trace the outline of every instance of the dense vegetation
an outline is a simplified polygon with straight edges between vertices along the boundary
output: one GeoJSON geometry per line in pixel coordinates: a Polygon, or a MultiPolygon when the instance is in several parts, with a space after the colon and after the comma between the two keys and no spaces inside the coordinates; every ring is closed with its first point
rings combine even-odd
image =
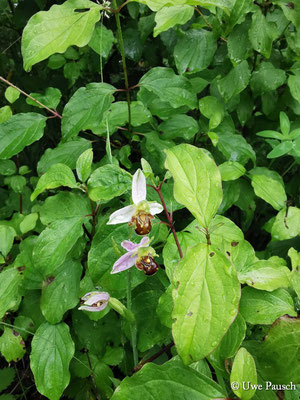
{"type": "Polygon", "coordinates": [[[299,400],[300,366],[300,321],[297,316],[300,308],[300,191],[299,187],[300,139],[300,1],[278,0],[143,0],[111,1],[70,0],[54,3],[50,0],[0,0],[0,396],[0,400],[23,399],[43,399],[182,400],[239,399],[248,400],[299,400]]]}

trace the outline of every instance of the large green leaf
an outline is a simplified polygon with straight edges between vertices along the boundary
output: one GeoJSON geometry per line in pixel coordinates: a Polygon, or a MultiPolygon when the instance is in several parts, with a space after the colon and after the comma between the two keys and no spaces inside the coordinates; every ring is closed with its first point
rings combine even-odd
{"type": "MultiPolygon", "coordinates": [[[[60,101],[62,95],[60,90],[56,88],[50,87],[49,87],[45,90],[45,94],[37,93],[30,93],[30,96],[37,100],[44,105],[55,110],[58,105],[60,101]]],[[[27,97],[26,101],[28,104],[39,108],[43,108],[41,105],[27,97]]]]}
{"type": "Polygon", "coordinates": [[[79,217],[74,217],[53,221],[39,236],[33,248],[33,262],[36,268],[43,272],[44,277],[54,272],[64,261],[68,253],[72,248],[78,239],[83,233],[82,226],[83,220],[79,217]]]}
{"type": "Polygon", "coordinates": [[[207,227],[217,211],[222,199],[222,195],[221,178],[220,173],[213,160],[199,148],[186,144],[182,144],[167,150],[166,149],[167,158],[165,164],[166,168],[170,171],[174,179],[174,196],[177,201],[189,209],[203,227],[207,227]]]}
{"type": "Polygon", "coordinates": [[[255,362],[253,358],[249,352],[245,348],[241,348],[236,355],[233,363],[231,372],[230,376],[230,380],[234,393],[242,400],[250,400],[254,396],[256,388],[252,388],[257,384],[257,376],[255,362]],[[238,387],[234,385],[238,382],[238,387]]]}
{"type": "Polygon", "coordinates": [[[202,98],[201,98],[199,102],[199,107],[200,111],[205,117],[209,119],[209,129],[212,130],[216,128],[222,121],[224,117],[225,109],[224,111],[224,106],[221,101],[219,101],[216,97],[212,96],[207,96],[202,98]]]}
{"type": "Polygon", "coordinates": [[[286,79],[286,74],[284,70],[280,69],[274,67],[272,63],[268,62],[262,62],[257,70],[253,73],[250,81],[250,85],[252,90],[255,95],[259,95],[269,91],[273,91],[284,84],[286,79]]]}
{"type": "Polygon", "coordinates": [[[47,149],[40,159],[37,165],[37,170],[39,175],[44,174],[51,166],[55,164],[60,163],[67,165],[70,169],[75,169],[76,163],[77,158],[87,149],[91,148],[91,142],[82,138],[78,137],[73,140],[69,142],[64,143],[60,143],[57,147],[53,148],[47,148],[47,149]]]}
{"type": "Polygon", "coordinates": [[[207,68],[211,63],[217,47],[216,38],[213,33],[203,29],[200,30],[192,29],[183,33],[179,39],[174,49],[174,56],[177,69],[180,75],[185,72],[189,72],[193,73],[201,71],[207,68]]]}
{"type": "Polygon", "coordinates": [[[16,268],[8,268],[0,273],[0,296],[1,300],[0,305],[0,318],[4,318],[3,317],[7,311],[12,309],[18,305],[21,299],[21,293],[20,288],[22,281],[22,277],[16,268]]]}
{"type": "Polygon", "coordinates": [[[221,94],[224,98],[226,102],[227,102],[240,93],[246,88],[249,82],[251,74],[248,64],[247,60],[244,60],[229,72],[225,77],[218,81],[218,87],[221,94]]]}
{"type": "Polygon", "coordinates": [[[284,289],[279,289],[269,292],[254,289],[246,286],[242,291],[242,295],[240,305],[240,312],[248,323],[254,324],[271,324],[279,317],[285,314],[292,316],[297,316],[297,312],[295,311],[292,296],[284,289]]]}
{"type": "Polygon", "coordinates": [[[112,164],[108,164],[101,167],[95,170],[91,175],[88,181],[88,190],[89,196],[92,200],[97,201],[103,200],[107,201],[119,196],[130,189],[132,180],[130,174],[116,165],[112,164]]]}
{"type": "Polygon", "coordinates": [[[7,327],[4,327],[4,332],[0,338],[0,351],[8,363],[12,361],[19,361],[24,355],[26,351],[25,346],[24,340],[23,340],[21,335],[16,331],[7,327]]]}
{"type": "MultiPolygon", "coordinates": [[[[244,60],[245,60],[251,55],[253,51],[251,43],[249,39],[248,33],[250,24],[250,20],[246,20],[245,22],[235,27],[227,38],[227,42],[228,54],[232,63],[235,66],[244,60]]],[[[242,0],[240,3],[240,0],[236,0],[236,5],[249,0],[242,0]]]]}
{"type": "Polygon", "coordinates": [[[108,29],[102,24],[97,26],[96,27],[91,38],[91,39],[88,44],[95,52],[105,58],[108,58],[109,55],[113,46],[113,44],[115,40],[113,32],[109,29],[108,29]]]}
{"type": "Polygon", "coordinates": [[[139,86],[140,86],[155,94],[163,101],[170,103],[172,107],[177,108],[183,106],[187,106],[191,109],[197,108],[197,101],[196,94],[194,93],[192,85],[188,79],[183,76],[177,76],[171,68],[156,67],[151,69],[143,76],[139,82],[139,86]]]}
{"type": "Polygon", "coordinates": [[[170,7],[164,7],[156,13],[155,18],[156,25],[154,29],[154,37],[178,24],[182,25],[186,23],[186,22],[190,20],[194,13],[194,8],[188,5],[175,5],[170,7]]]}
{"type": "Polygon", "coordinates": [[[272,171],[266,168],[262,167],[257,167],[249,172],[251,176],[251,183],[254,189],[256,195],[264,200],[273,206],[276,210],[280,210],[286,206],[286,202],[287,198],[284,187],[283,181],[279,174],[275,171],[272,171]]]}
{"type": "MultiPolygon", "coordinates": [[[[12,368],[7,367],[5,368],[0,369],[0,392],[4,390],[8,387],[10,386],[10,385],[14,380],[15,374],[15,370],[12,368]]],[[[0,398],[1,400],[1,396],[0,398]]]]}
{"type": "Polygon", "coordinates": [[[14,238],[16,235],[16,231],[10,226],[4,225],[0,225],[0,254],[2,254],[5,258],[13,246],[14,238]]]}
{"type": "Polygon", "coordinates": [[[36,113],[21,113],[13,116],[8,120],[0,125],[0,159],[8,159],[22,151],[27,146],[40,139],[43,135],[46,122],[46,117],[36,113]]]}
{"type": "Polygon", "coordinates": [[[172,361],[162,365],[157,365],[150,363],[146,364],[141,371],[130,377],[125,378],[113,395],[112,400],[160,400],[171,396],[173,400],[180,400],[187,398],[190,400],[208,400],[220,398],[224,398],[223,389],[213,381],[204,375],[191,368],[185,366],[179,361],[172,361]]]}
{"type": "Polygon", "coordinates": [[[290,285],[290,270],[286,267],[278,264],[273,261],[267,260],[259,260],[252,264],[247,267],[238,273],[239,281],[257,289],[269,291],[272,291],[279,288],[288,288],[290,285]]]}
{"type": "Polygon", "coordinates": [[[93,32],[95,23],[100,19],[100,12],[102,6],[87,0],[68,0],[61,5],[55,5],[51,7],[49,11],[41,11],[32,16],[28,22],[23,32],[22,43],[22,53],[24,61],[24,70],[29,71],[33,65],[47,58],[55,53],[64,53],[69,46],[75,45],[82,47],[88,44],[93,32]]]}
{"type": "Polygon", "coordinates": [[[43,174],[37,183],[36,187],[30,198],[32,202],[39,194],[43,192],[47,189],[51,189],[56,188],[62,186],[73,188],[77,188],[75,177],[71,169],[67,166],[63,164],[59,163],[51,166],[47,172],[43,174]]]}
{"type": "Polygon", "coordinates": [[[60,219],[76,217],[81,218],[91,213],[91,206],[88,198],[79,191],[75,192],[64,192],[59,193],[56,195],[48,197],[40,208],[40,218],[42,223],[46,225],[52,222],[60,219]]]}
{"type": "Polygon", "coordinates": [[[61,265],[58,270],[54,274],[53,279],[46,282],[42,289],[41,304],[41,310],[46,320],[52,324],[55,324],[61,321],[65,312],[70,309],[75,307],[78,303],[79,297],[79,283],[82,270],[80,262],[68,261],[61,265]]]}
{"type": "Polygon", "coordinates": [[[300,320],[295,318],[290,318],[286,316],[283,316],[272,325],[262,344],[259,349],[259,368],[261,373],[266,380],[270,381],[274,384],[289,384],[291,381],[296,383],[300,381],[300,365],[299,361],[300,351],[300,320]]]}
{"type": "Polygon", "coordinates": [[[273,25],[266,20],[266,18],[262,12],[259,7],[256,7],[256,11],[252,15],[252,23],[251,27],[249,31],[249,37],[253,47],[257,52],[261,53],[264,57],[269,58],[271,53],[272,48],[272,44],[274,36],[274,29],[273,25]]]}
{"type": "Polygon", "coordinates": [[[256,159],[256,154],[251,146],[242,135],[236,134],[226,133],[222,133],[219,137],[219,142],[218,140],[217,148],[221,151],[228,161],[235,161],[245,165],[250,158],[255,165],[256,159]]]}
{"type": "Polygon", "coordinates": [[[30,359],[30,366],[34,376],[36,386],[39,392],[51,400],[59,400],[64,390],[70,381],[69,364],[74,354],[75,348],[74,344],[70,335],[69,329],[67,325],[63,323],[52,325],[46,322],[41,325],[35,334],[31,344],[32,348],[30,359]]]}
{"type": "Polygon", "coordinates": [[[104,83],[89,83],[86,87],[82,87],[76,91],[64,108],[62,116],[62,135],[64,142],[75,136],[82,130],[92,130],[97,127],[102,121],[104,112],[108,110],[111,104],[114,99],[113,94],[116,89],[111,85],[104,83]]]}
{"type": "Polygon", "coordinates": [[[197,121],[193,118],[187,115],[183,114],[175,114],[175,115],[170,117],[170,118],[163,122],[159,126],[159,130],[163,131],[163,137],[167,139],[184,138],[182,139],[188,140],[192,139],[197,132],[198,132],[199,128],[197,121]]]}
{"type": "Polygon", "coordinates": [[[173,302],[174,306],[172,314],[174,321],[172,331],[178,353],[186,364],[202,359],[214,350],[218,345],[237,315],[240,296],[240,287],[234,267],[231,263],[216,247],[205,244],[200,244],[188,249],[185,256],[176,268],[173,278],[175,286],[173,293],[173,302]]]}
{"type": "Polygon", "coordinates": [[[300,235],[300,209],[296,207],[289,207],[288,209],[284,209],[279,212],[276,217],[271,229],[272,238],[276,240],[283,240],[292,238],[300,235]]]}

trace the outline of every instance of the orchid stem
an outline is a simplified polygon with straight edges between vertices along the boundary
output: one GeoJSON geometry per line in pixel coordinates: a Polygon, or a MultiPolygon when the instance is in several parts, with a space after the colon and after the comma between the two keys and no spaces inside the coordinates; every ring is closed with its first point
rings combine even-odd
{"type": "MultiPolygon", "coordinates": [[[[128,107],[128,127],[129,133],[131,130],[131,102],[129,89],[128,76],[126,63],[125,54],[124,44],[121,25],[120,20],[119,12],[116,12],[115,15],[117,27],[118,35],[118,40],[120,49],[120,53],[122,58],[123,69],[124,75],[126,94],[127,103],[128,107]]],[[[119,10],[117,6],[117,4],[116,0],[113,0],[113,5],[115,10],[119,10]]],[[[126,4],[128,2],[124,2],[122,6],[126,4]]]]}
{"type": "MultiPolygon", "coordinates": [[[[137,332],[136,323],[135,321],[131,323],[130,322],[131,341],[133,356],[134,368],[138,363],[138,356],[136,340],[137,332]]],[[[131,269],[128,269],[127,274],[127,308],[130,312],[131,310],[132,299],[131,296],[131,269]]]]}

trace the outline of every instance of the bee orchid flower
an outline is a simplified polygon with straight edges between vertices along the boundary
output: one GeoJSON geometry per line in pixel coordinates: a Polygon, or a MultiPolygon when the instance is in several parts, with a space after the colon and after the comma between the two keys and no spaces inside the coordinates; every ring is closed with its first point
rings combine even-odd
{"type": "Polygon", "coordinates": [[[144,237],[139,244],[134,243],[128,240],[122,241],[121,245],[127,252],[118,259],[113,266],[111,273],[113,274],[121,272],[130,268],[135,265],[139,270],[143,270],[146,275],[152,275],[157,272],[159,267],[157,263],[153,259],[156,255],[155,250],[149,246],[150,242],[149,237],[144,237]]]}
{"type": "Polygon", "coordinates": [[[145,235],[149,233],[152,226],[151,221],[154,217],[153,216],[163,211],[162,205],[156,202],[148,202],[146,199],[146,179],[142,171],[138,169],[133,176],[132,183],[132,198],[133,204],[120,209],[111,214],[108,224],[112,225],[122,223],[129,223],[129,225],[133,225],[137,234],[141,235],[145,235]]]}
{"type": "Polygon", "coordinates": [[[88,293],[84,296],[83,296],[81,300],[82,304],[79,308],[79,310],[84,310],[88,311],[95,312],[101,311],[106,308],[107,305],[110,298],[109,294],[106,292],[93,291],[88,293]]]}

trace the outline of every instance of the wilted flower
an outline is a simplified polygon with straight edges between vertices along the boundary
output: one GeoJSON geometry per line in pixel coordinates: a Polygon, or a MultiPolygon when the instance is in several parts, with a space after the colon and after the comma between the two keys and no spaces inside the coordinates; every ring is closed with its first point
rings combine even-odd
{"type": "Polygon", "coordinates": [[[149,246],[150,242],[149,237],[144,237],[139,244],[134,243],[128,240],[122,241],[121,245],[127,252],[118,259],[115,263],[111,272],[112,274],[120,272],[130,268],[135,265],[139,270],[143,270],[147,275],[152,275],[157,272],[158,268],[159,268],[158,264],[154,261],[153,257],[156,256],[155,250],[149,246]]]}
{"type": "Polygon", "coordinates": [[[144,175],[142,171],[138,169],[133,176],[132,185],[132,199],[134,204],[123,208],[114,212],[110,217],[108,224],[130,223],[130,225],[134,225],[136,233],[140,235],[145,235],[149,233],[151,229],[151,221],[154,215],[161,213],[163,209],[162,205],[156,202],[148,202],[146,199],[146,180],[144,175]]]}
{"type": "Polygon", "coordinates": [[[79,310],[84,310],[94,312],[102,311],[107,305],[110,298],[109,294],[106,292],[93,291],[88,293],[80,299],[84,302],[82,304],[79,308],[79,310]]]}

